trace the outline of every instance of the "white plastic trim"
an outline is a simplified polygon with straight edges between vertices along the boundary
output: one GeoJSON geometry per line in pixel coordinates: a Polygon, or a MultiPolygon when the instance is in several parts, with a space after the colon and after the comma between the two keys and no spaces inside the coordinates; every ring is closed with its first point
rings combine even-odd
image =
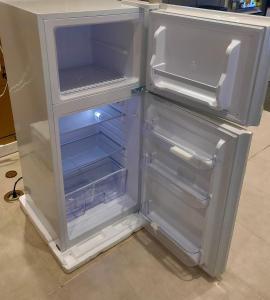
{"type": "Polygon", "coordinates": [[[170,152],[176,156],[186,161],[192,160],[193,156],[192,154],[188,152],[183,149],[182,149],[177,146],[173,146],[170,148],[170,152]]]}
{"type": "Polygon", "coordinates": [[[230,107],[235,79],[238,67],[239,58],[241,42],[238,40],[232,40],[226,51],[226,55],[227,59],[226,64],[226,68],[219,81],[218,87],[217,90],[217,103],[222,109],[226,109],[230,107]]]}
{"type": "Polygon", "coordinates": [[[65,272],[69,273],[95,257],[99,254],[105,251],[127,238],[133,233],[142,228],[146,222],[143,217],[138,214],[132,214],[105,228],[99,232],[99,233],[89,237],[83,241],[65,251],[61,252],[57,246],[57,240],[53,239],[46,226],[41,220],[41,216],[38,214],[38,210],[34,209],[28,202],[26,195],[20,197],[20,203],[22,209],[36,228],[39,233],[47,244],[54,255],[65,272]]]}

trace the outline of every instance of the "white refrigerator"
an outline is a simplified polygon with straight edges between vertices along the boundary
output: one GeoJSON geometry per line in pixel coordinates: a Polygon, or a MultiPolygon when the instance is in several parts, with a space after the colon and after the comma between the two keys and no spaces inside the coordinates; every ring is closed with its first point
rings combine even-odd
{"type": "Polygon", "coordinates": [[[218,276],[225,270],[251,138],[245,126],[259,124],[266,91],[270,60],[270,21],[266,18],[168,5],[148,4],[134,1],[36,0],[1,0],[0,5],[0,34],[3,46],[25,187],[25,195],[20,198],[21,207],[36,227],[65,271],[69,272],[126,238],[134,232],[144,227],[187,265],[200,267],[213,277],[218,276]]]}

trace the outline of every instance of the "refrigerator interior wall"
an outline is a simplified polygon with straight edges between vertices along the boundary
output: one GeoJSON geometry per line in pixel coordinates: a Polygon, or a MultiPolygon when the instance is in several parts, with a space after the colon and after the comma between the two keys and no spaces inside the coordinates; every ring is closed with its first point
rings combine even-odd
{"type": "MultiPolygon", "coordinates": [[[[182,15],[180,10],[176,13],[159,10],[150,14],[150,20],[148,56],[148,76],[147,85],[149,90],[157,94],[199,109],[207,110],[214,114],[224,117],[245,125],[251,122],[258,122],[260,116],[252,116],[253,120],[249,120],[249,111],[253,101],[260,107],[264,99],[253,98],[254,86],[257,76],[265,73],[266,61],[259,74],[258,69],[264,36],[264,27],[238,24],[230,22],[214,20],[195,17],[182,15]]],[[[260,84],[266,79],[260,78],[260,84]]]]}
{"type": "MultiPolygon", "coordinates": [[[[211,223],[210,219],[221,213],[226,202],[227,189],[230,185],[231,171],[235,142],[233,138],[217,126],[205,121],[177,108],[174,104],[170,104],[157,100],[159,97],[148,95],[145,107],[145,129],[143,146],[144,160],[144,167],[142,183],[142,190],[143,212],[150,222],[155,230],[159,230],[172,240],[190,259],[189,263],[195,265],[201,263],[203,245],[208,234],[206,229],[211,223]]],[[[213,249],[218,241],[208,241],[213,249]]],[[[213,225],[218,227],[223,218],[213,225]]]]}
{"type": "Polygon", "coordinates": [[[132,76],[133,60],[133,41],[136,28],[137,22],[133,20],[100,24],[87,24],[74,26],[58,27],[55,30],[55,35],[57,56],[60,90],[62,93],[69,92],[79,89],[92,88],[96,86],[124,80],[132,76]]]}
{"type": "Polygon", "coordinates": [[[94,232],[117,219],[138,210],[138,178],[139,158],[140,98],[135,97],[128,100],[112,104],[105,105],[65,116],[59,119],[59,127],[61,135],[61,151],[64,186],[69,239],[71,240],[89,231],[94,232]]]}

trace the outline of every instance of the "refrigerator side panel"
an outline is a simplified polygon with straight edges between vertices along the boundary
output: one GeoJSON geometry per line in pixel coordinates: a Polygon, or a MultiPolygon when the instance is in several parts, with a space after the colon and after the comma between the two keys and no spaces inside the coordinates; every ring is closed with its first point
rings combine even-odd
{"type": "Polygon", "coordinates": [[[54,129],[50,121],[52,114],[47,102],[47,97],[45,87],[45,77],[43,68],[41,44],[40,41],[38,20],[37,16],[22,10],[1,3],[0,8],[0,34],[2,41],[12,105],[19,151],[26,194],[30,196],[35,206],[40,210],[47,220],[50,225],[50,229],[48,228],[53,239],[59,237],[60,233],[59,215],[57,195],[57,188],[55,180],[54,164],[52,154],[54,135],[54,129]]]}
{"type": "Polygon", "coordinates": [[[249,112],[249,123],[254,125],[259,126],[264,104],[267,91],[270,72],[270,21],[268,26],[265,30],[265,37],[260,57],[260,61],[257,67],[258,68],[257,73],[258,73],[254,87],[253,94],[253,98],[254,100],[251,105],[249,112]]]}

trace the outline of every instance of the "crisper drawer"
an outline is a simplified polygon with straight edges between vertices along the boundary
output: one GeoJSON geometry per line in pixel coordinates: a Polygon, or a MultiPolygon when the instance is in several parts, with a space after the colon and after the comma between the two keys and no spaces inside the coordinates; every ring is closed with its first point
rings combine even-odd
{"type": "Polygon", "coordinates": [[[97,162],[79,170],[78,170],[77,174],[73,174],[64,178],[65,187],[66,209],[68,221],[70,221],[85,213],[89,209],[94,207],[99,204],[108,202],[116,198],[121,196],[125,193],[127,170],[110,158],[105,159],[97,162]]]}

